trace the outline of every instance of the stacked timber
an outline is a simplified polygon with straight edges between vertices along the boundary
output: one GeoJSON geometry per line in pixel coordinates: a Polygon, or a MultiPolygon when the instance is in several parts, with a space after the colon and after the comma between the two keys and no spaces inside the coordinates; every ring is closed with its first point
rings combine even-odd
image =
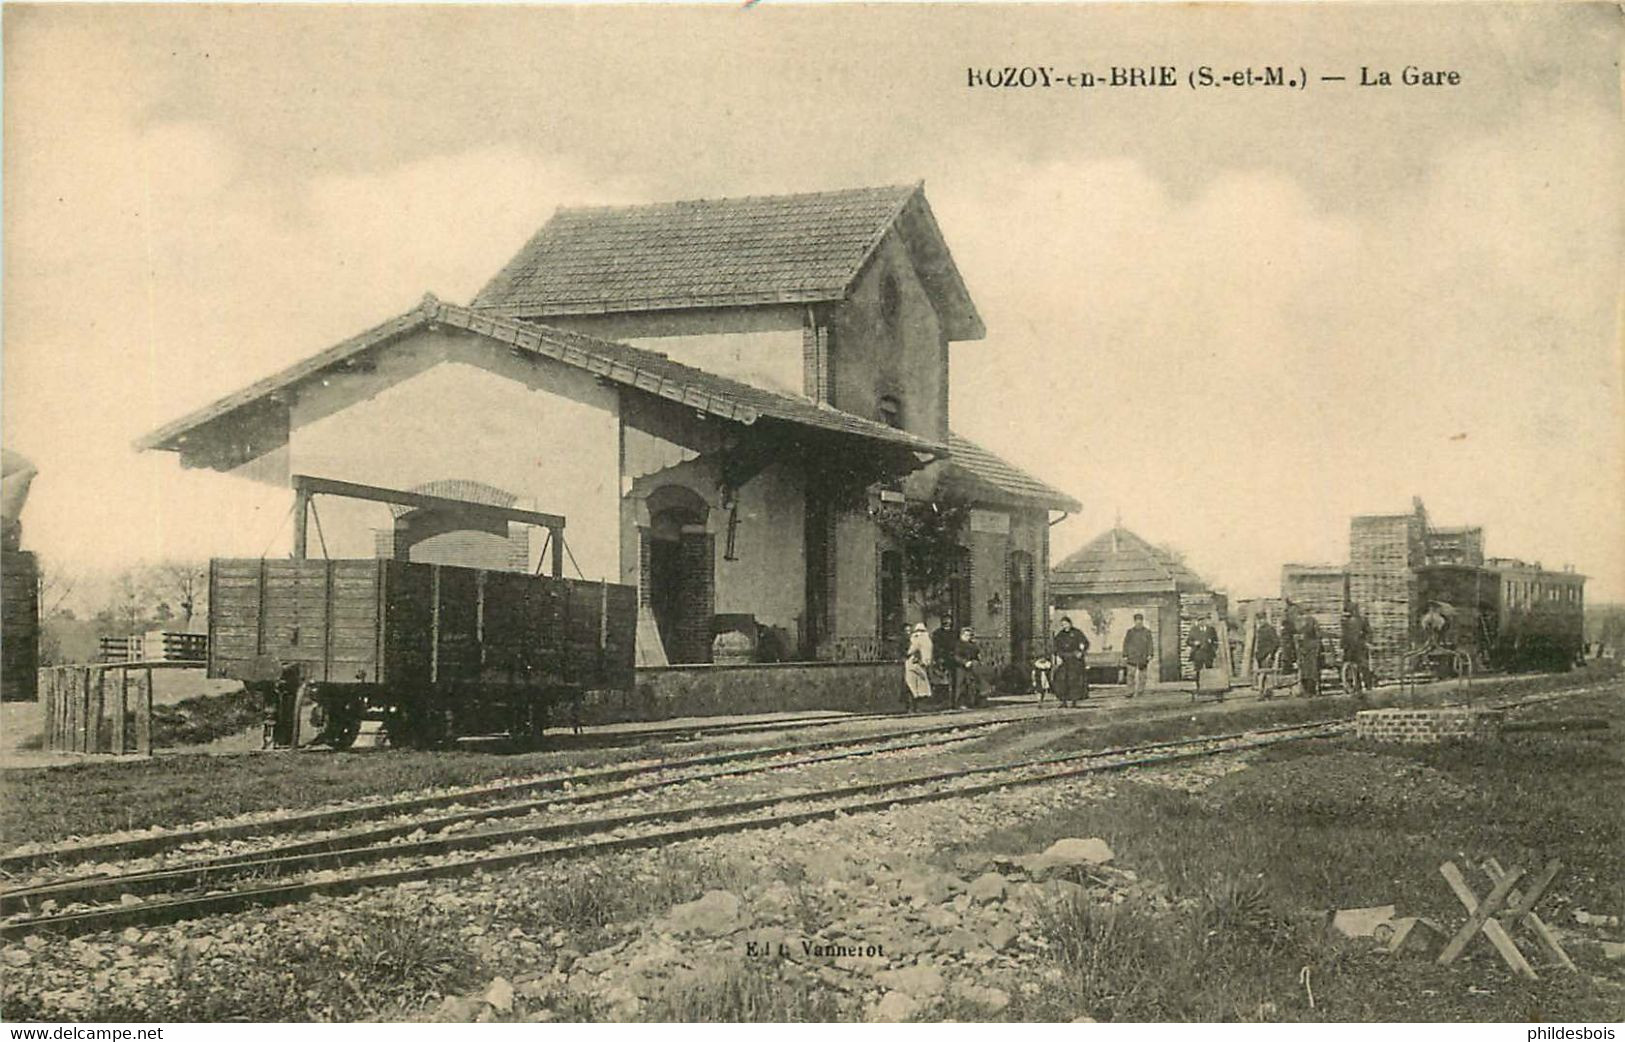
{"type": "Polygon", "coordinates": [[[1350,570],[1395,573],[1423,566],[1426,562],[1426,516],[1419,507],[1415,513],[1401,515],[1357,516],[1350,521],[1350,570]]]}
{"type": "Polygon", "coordinates": [[[1365,615],[1371,627],[1371,665],[1380,677],[1395,678],[1401,674],[1404,654],[1412,647],[1412,635],[1420,612],[1417,602],[1417,581],[1414,573],[1408,570],[1376,570],[1355,568],[1349,575],[1349,598],[1365,615]]]}
{"type": "Polygon", "coordinates": [[[1320,629],[1322,661],[1324,665],[1335,665],[1341,662],[1340,634],[1342,613],[1348,598],[1348,572],[1337,566],[1289,564],[1282,569],[1282,595],[1285,600],[1293,602],[1301,612],[1312,615],[1320,629]]]}
{"type": "Polygon", "coordinates": [[[1427,561],[1429,527],[1425,510],[1418,499],[1410,514],[1353,517],[1350,530],[1350,598],[1365,614],[1372,628],[1372,667],[1380,676],[1397,677],[1403,668],[1403,657],[1412,645],[1415,624],[1421,613],[1417,601],[1417,582],[1414,569],[1423,567],[1427,561]]]}

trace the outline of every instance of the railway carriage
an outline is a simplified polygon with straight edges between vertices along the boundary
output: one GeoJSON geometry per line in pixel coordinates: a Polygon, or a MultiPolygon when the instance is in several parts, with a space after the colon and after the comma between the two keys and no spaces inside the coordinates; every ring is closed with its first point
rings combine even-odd
{"type": "Polygon", "coordinates": [[[1583,577],[1573,572],[1551,572],[1515,561],[1493,560],[1483,565],[1431,565],[1417,569],[1417,605],[1422,612],[1431,601],[1450,605],[1455,610],[1448,638],[1460,649],[1469,653],[1478,667],[1509,671],[1566,669],[1578,659],[1583,647],[1583,577]]]}

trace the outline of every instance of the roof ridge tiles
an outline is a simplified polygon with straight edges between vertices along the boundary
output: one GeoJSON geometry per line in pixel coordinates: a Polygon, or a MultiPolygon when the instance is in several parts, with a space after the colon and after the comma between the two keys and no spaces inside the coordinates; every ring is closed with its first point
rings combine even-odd
{"type": "Polygon", "coordinates": [[[914,191],[923,186],[923,179],[912,184],[868,185],[837,189],[828,189],[778,193],[758,193],[746,195],[706,196],[672,200],[621,204],[564,204],[556,207],[555,213],[591,213],[654,210],[717,204],[796,200],[841,195],[872,193],[914,191]]]}

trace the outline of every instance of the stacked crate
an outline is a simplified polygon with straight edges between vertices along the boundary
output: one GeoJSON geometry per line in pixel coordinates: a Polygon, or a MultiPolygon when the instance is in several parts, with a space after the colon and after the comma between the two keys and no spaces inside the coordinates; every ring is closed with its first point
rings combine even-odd
{"type": "Polygon", "coordinates": [[[1356,517],[1351,521],[1349,598],[1368,619],[1372,632],[1371,653],[1372,667],[1380,677],[1397,678],[1402,671],[1404,654],[1411,648],[1415,623],[1420,614],[1414,569],[1426,564],[1427,518],[1419,504],[1412,514],[1356,517]]]}
{"type": "Polygon", "coordinates": [[[1342,612],[1348,596],[1348,572],[1337,566],[1288,564],[1282,569],[1282,597],[1298,606],[1299,611],[1311,615],[1320,629],[1322,666],[1335,666],[1341,662],[1340,634],[1342,612]]]}

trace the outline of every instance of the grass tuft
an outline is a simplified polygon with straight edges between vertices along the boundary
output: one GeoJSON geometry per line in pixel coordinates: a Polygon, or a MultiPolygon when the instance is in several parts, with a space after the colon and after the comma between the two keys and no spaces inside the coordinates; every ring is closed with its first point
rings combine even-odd
{"type": "Polygon", "coordinates": [[[691,979],[679,981],[642,1009],[641,1018],[648,1021],[690,1023],[745,1023],[831,1022],[841,1018],[841,1011],[830,990],[816,986],[801,975],[788,975],[747,966],[731,966],[701,974],[691,979]]]}

